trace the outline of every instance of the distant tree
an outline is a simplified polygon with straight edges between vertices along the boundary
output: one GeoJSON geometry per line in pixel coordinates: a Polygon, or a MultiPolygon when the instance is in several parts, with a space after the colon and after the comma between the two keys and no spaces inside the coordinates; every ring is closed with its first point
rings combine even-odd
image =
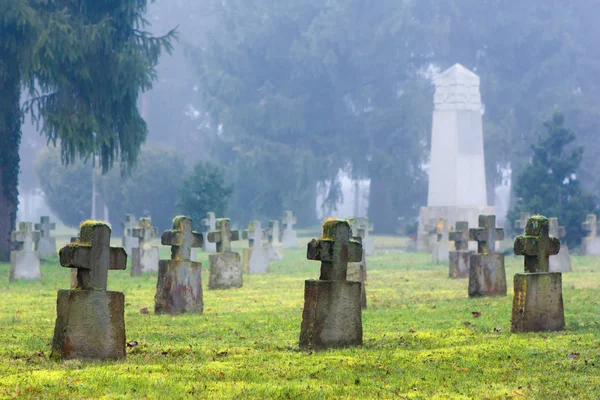
{"type": "Polygon", "coordinates": [[[217,217],[225,217],[225,210],[226,210],[233,191],[233,187],[225,182],[225,176],[223,168],[215,164],[208,162],[200,162],[195,165],[193,172],[187,175],[180,185],[178,190],[179,196],[177,203],[177,207],[183,214],[192,218],[195,229],[200,229],[201,220],[206,217],[206,213],[210,211],[215,212],[217,217]]]}
{"type": "Polygon", "coordinates": [[[104,1],[91,0],[67,1],[13,0],[0,2],[0,149],[0,261],[9,259],[10,233],[14,227],[18,202],[19,151],[23,112],[30,112],[34,120],[41,124],[41,131],[52,143],[60,145],[63,163],[71,163],[77,158],[98,154],[103,171],[107,171],[116,159],[121,160],[123,168],[132,165],[146,136],[146,124],[138,113],[137,104],[139,92],[150,88],[154,76],[154,67],[162,50],[171,48],[172,32],[164,37],[156,38],[142,31],[147,0],[126,0],[104,1]],[[21,91],[23,87],[30,97],[25,107],[21,108],[21,91]]]}
{"type": "Polygon", "coordinates": [[[530,163],[524,167],[517,177],[514,189],[517,199],[516,206],[509,214],[509,221],[517,220],[520,212],[526,212],[543,215],[549,218],[558,216],[559,224],[565,227],[567,232],[566,241],[570,246],[575,246],[581,243],[581,239],[584,235],[581,225],[587,214],[594,211],[596,206],[594,197],[584,191],[577,177],[583,154],[583,147],[577,147],[571,146],[576,139],[575,134],[564,125],[564,117],[561,112],[555,111],[551,118],[544,123],[545,131],[538,139],[538,144],[532,146],[533,154],[530,163]]]}

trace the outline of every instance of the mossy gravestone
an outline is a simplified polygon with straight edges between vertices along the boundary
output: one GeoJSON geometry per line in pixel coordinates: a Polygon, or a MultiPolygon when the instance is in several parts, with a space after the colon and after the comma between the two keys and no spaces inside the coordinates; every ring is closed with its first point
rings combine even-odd
{"type": "MultiPolygon", "coordinates": [[[[567,244],[561,240],[561,244],[560,249],[558,254],[550,256],[549,263],[549,272],[571,272],[571,263],[570,259],[569,250],[567,244]]],[[[552,237],[559,238],[559,240],[565,236],[566,232],[564,227],[559,226],[558,218],[549,218],[549,235],[552,237]]]]}
{"type": "Polygon", "coordinates": [[[40,263],[40,256],[38,252],[33,250],[34,242],[40,239],[40,233],[33,230],[33,226],[31,222],[20,222],[18,230],[11,233],[11,240],[17,243],[17,250],[10,253],[10,269],[9,282],[20,279],[33,280],[41,278],[40,263]]]}
{"type": "Polygon", "coordinates": [[[318,239],[314,239],[308,244],[307,253],[307,259],[321,261],[321,271],[319,280],[305,280],[304,304],[299,345],[302,349],[311,349],[316,350],[362,344],[361,293],[361,282],[347,281],[347,272],[348,262],[359,262],[362,258],[362,246],[359,238],[350,237],[350,226],[347,220],[329,218],[324,222],[322,237],[318,239]]]}
{"type": "Polygon", "coordinates": [[[139,246],[131,248],[131,275],[134,276],[140,275],[147,272],[154,272],[158,271],[159,265],[159,248],[150,244],[151,239],[158,237],[158,229],[152,225],[150,218],[142,218],[137,222],[137,227],[132,229],[132,236],[139,240],[139,246]]]}
{"type": "Polygon", "coordinates": [[[125,222],[122,223],[123,234],[122,239],[122,246],[125,250],[129,256],[133,255],[132,254],[132,249],[135,247],[139,247],[139,239],[133,236],[133,230],[138,227],[138,222],[135,216],[131,214],[127,214],[125,218],[125,222]]]}
{"type": "Polygon", "coordinates": [[[366,252],[364,245],[365,236],[368,235],[368,219],[361,217],[352,217],[347,220],[350,223],[352,236],[360,238],[363,245],[362,259],[358,262],[349,262],[348,266],[347,279],[349,281],[361,282],[361,307],[366,310],[367,306],[366,289],[365,285],[367,277],[367,269],[366,252]]]}
{"type": "Polygon", "coordinates": [[[216,221],[217,230],[209,232],[207,240],[216,244],[217,254],[211,254],[209,257],[210,268],[209,289],[228,289],[234,287],[241,287],[243,283],[242,276],[243,271],[241,266],[239,253],[231,251],[231,242],[239,240],[239,231],[231,231],[230,226],[230,220],[227,218],[221,218],[216,221]]]}
{"type": "Polygon", "coordinates": [[[293,216],[292,211],[286,210],[282,218],[282,226],[281,241],[283,248],[298,248],[297,236],[296,232],[293,227],[297,222],[296,217],[293,216]]]}
{"type": "Polygon", "coordinates": [[[163,233],[161,237],[161,244],[171,246],[171,260],[160,260],[158,273],[157,288],[155,298],[155,313],[159,314],[163,313],[170,314],[195,313],[201,314],[203,310],[203,298],[201,274],[201,263],[190,261],[191,248],[202,248],[203,238],[201,234],[192,231],[192,220],[184,216],[176,216],[173,221],[173,229],[163,233]]]}
{"type": "Polygon", "coordinates": [[[585,221],[582,225],[582,229],[587,232],[588,232],[588,236],[584,238],[583,243],[583,248],[585,255],[592,256],[600,256],[600,237],[597,236],[597,232],[600,227],[600,224],[598,224],[596,214],[588,214],[585,221]]]}
{"type": "Polygon", "coordinates": [[[514,255],[524,255],[525,273],[516,274],[514,278],[514,294],[512,312],[512,321],[511,328],[513,332],[524,332],[557,331],[564,329],[565,325],[562,294],[562,274],[558,272],[549,272],[549,257],[558,254],[560,247],[559,239],[549,236],[549,222],[547,218],[538,215],[530,218],[526,226],[525,235],[516,238],[514,244],[514,255]]]}
{"type": "Polygon", "coordinates": [[[54,230],[56,227],[55,223],[50,223],[50,218],[47,216],[42,216],[40,219],[40,223],[35,224],[35,229],[40,232],[38,240],[37,239],[35,243],[35,250],[39,252],[40,257],[50,257],[57,256],[56,239],[51,234],[51,230],[54,230]]]}
{"type": "Polygon", "coordinates": [[[243,232],[243,238],[249,240],[249,247],[243,250],[243,262],[242,264],[244,272],[255,274],[266,273],[268,272],[269,262],[266,250],[262,246],[262,240],[268,237],[265,230],[263,230],[260,221],[251,221],[249,224],[248,229],[243,232]]]}
{"type": "Polygon", "coordinates": [[[447,219],[443,218],[438,218],[436,224],[434,232],[435,236],[435,242],[432,249],[432,263],[436,264],[440,263],[444,263],[449,261],[449,252],[448,229],[448,223],[447,219]]]}
{"type": "Polygon", "coordinates": [[[269,220],[269,227],[267,231],[267,242],[264,246],[269,261],[278,260],[283,260],[283,255],[280,250],[281,244],[279,238],[280,233],[278,220],[269,220]]]}
{"type": "Polygon", "coordinates": [[[81,224],[79,240],[64,247],[59,252],[60,266],[77,269],[76,287],[71,290],[58,290],[57,315],[52,346],[52,355],[62,358],[93,359],[100,360],[125,358],[125,348],[124,295],[120,292],[107,291],[108,270],[126,270],[127,255],[124,249],[110,247],[111,230],[105,223],[98,221],[86,221],[81,224]]]}
{"type": "Polygon", "coordinates": [[[490,296],[506,295],[507,291],[504,254],[495,252],[496,241],[504,239],[504,230],[500,228],[495,228],[495,216],[491,215],[479,215],[479,228],[471,228],[469,231],[469,239],[478,243],[478,253],[470,256],[470,263],[469,284],[468,291],[469,297],[490,296]]]}
{"type": "Polygon", "coordinates": [[[449,232],[449,240],[454,242],[455,251],[449,251],[449,277],[453,279],[462,278],[466,278],[469,276],[470,268],[470,257],[472,253],[468,248],[469,230],[467,221],[457,221],[454,231],[449,232]]]}

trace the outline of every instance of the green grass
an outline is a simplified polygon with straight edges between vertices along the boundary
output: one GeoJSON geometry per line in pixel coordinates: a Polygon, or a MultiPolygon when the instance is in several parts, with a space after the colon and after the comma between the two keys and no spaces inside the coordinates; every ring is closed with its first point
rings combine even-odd
{"type": "MultiPolygon", "coordinates": [[[[56,258],[43,263],[43,281],[8,283],[8,264],[0,265],[0,397],[61,398],[317,398],[518,399],[600,399],[600,259],[577,257],[572,259],[574,272],[562,275],[567,330],[559,333],[510,334],[512,275],[522,270],[522,259],[507,257],[508,297],[467,299],[467,280],[449,280],[447,265],[431,265],[427,254],[388,253],[374,256],[368,259],[368,309],[363,314],[364,345],[360,347],[311,353],[299,351],[298,341],[303,303],[303,280],[318,278],[319,263],[306,260],[304,248],[285,252],[285,260],[271,263],[271,273],[263,276],[245,275],[243,288],[221,291],[204,290],[204,315],[160,316],[139,313],[142,307],[153,309],[156,279],[153,275],[131,278],[128,271],[111,271],[108,288],[125,292],[127,340],[140,343],[128,351],[127,359],[122,362],[57,361],[49,357],[55,319],[56,290],[68,287],[69,271],[58,266],[56,258]],[[478,319],[471,316],[474,311],[482,313],[478,319]]],[[[200,253],[205,272],[208,266],[207,254],[200,253]]],[[[161,248],[161,257],[168,254],[167,248],[161,248]]]]}

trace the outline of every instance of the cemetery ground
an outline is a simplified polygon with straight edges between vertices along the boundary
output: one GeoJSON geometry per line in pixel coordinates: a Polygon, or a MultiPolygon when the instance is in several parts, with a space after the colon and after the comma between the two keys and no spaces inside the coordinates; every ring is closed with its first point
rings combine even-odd
{"type": "MultiPolygon", "coordinates": [[[[126,304],[127,359],[120,362],[59,361],[49,357],[56,314],[56,292],[69,286],[70,270],[59,266],[57,257],[42,263],[43,281],[8,283],[9,264],[0,265],[0,397],[53,398],[340,398],[537,399],[600,398],[600,258],[573,256],[573,272],[562,274],[566,330],[558,333],[511,334],[510,325],[514,273],[523,271],[523,257],[507,257],[508,297],[469,299],[467,295],[467,279],[449,280],[447,264],[432,265],[429,253],[380,253],[368,258],[367,310],[363,311],[364,346],[310,353],[297,349],[303,305],[304,279],[318,279],[320,263],[306,260],[306,244],[311,237],[299,237],[300,249],[284,250],[285,260],[270,263],[271,274],[245,275],[242,289],[208,290],[208,253],[198,252],[203,265],[204,315],[153,315],[156,274],[129,277],[130,271],[110,271],[108,289],[125,292],[126,304]]],[[[398,239],[375,237],[375,244],[399,245],[398,239]]],[[[161,258],[168,258],[169,249],[161,245],[161,258]]]]}

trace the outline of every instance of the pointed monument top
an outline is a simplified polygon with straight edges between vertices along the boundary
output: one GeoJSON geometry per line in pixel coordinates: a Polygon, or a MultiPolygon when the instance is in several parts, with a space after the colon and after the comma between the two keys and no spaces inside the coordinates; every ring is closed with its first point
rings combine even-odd
{"type": "Polygon", "coordinates": [[[457,63],[445,71],[441,73],[436,77],[435,82],[436,85],[458,85],[475,86],[479,86],[480,82],[480,79],[478,75],[464,67],[463,65],[457,63]]]}

